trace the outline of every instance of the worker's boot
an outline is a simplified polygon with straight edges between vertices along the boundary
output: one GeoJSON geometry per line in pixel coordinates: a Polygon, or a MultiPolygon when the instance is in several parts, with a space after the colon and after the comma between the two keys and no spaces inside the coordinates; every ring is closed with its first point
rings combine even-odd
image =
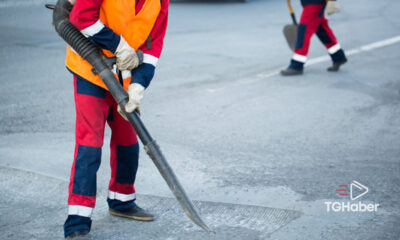
{"type": "Polygon", "coordinates": [[[282,76],[289,76],[302,75],[303,73],[303,69],[296,69],[289,66],[289,67],[285,69],[280,72],[282,76]]]}
{"type": "Polygon", "coordinates": [[[334,62],[333,62],[332,66],[328,67],[327,71],[331,72],[335,72],[339,71],[341,65],[345,64],[347,62],[347,58],[344,58],[338,61],[334,62]]]}
{"type": "Polygon", "coordinates": [[[65,240],[92,240],[92,237],[90,235],[88,230],[78,230],[74,232],[65,238],[65,240]]]}
{"type": "Polygon", "coordinates": [[[126,210],[118,210],[109,208],[109,212],[111,215],[128,218],[140,221],[152,221],[156,218],[152,214],[148,212],[136,205],[135,206],[126,210]]]}

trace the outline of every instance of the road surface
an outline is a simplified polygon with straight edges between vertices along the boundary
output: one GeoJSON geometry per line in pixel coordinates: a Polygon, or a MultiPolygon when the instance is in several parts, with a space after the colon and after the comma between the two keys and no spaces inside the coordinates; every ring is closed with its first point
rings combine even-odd
{"type": "MultiPolygon", "coordinates": [[[[108,216],[105,200],[109,175],[109,130],[106,130],[102,162],[98,175],[98,200],[93,219],[93,235],[98,239],[325,239],[393,240],[400,238],[400,78],[400,23],[397,16],[400,2],[385,0],[378,1],[366,0],[341,1],[341,12],[328,18],[342,46],[349,55],[349,62],[337,73],[325,72],[330,63],[325,50],[317,38],[313,38],[309,56],[310,62],[302,77],[282,78],[277,72],[288,65],[291,55],[282,34],[282,27],[291,21],[284,1],[270,0],[254,0],[246,3],[225,2],[181,2],[171,4],[169,25],[163,54],[158,66],[156,75],[142,102],[143,120],[159,144],[188,194],[195,202],[205,220],[217,234],[208,236],[186,218],[173,199],[171,193],[146,154],[142,150],[136,185],[138,204],[156,213],[158,219],[152,223],[140,223],[108,216]],[[328,212],[325,202],[380,204],[376,212],[328,212]],[[340,184],[349,186],[354,180],[368,187],[368,193],[354,201],[337,193],[340,184]]],[[[51,12],[43,7],[43,0],[0,1],[0,175],[0,232],[3,239],[62,239],[62,226],[66,216],[67,187],[74,146],[74,111],[72,78],[64,66],[65,45],[51,27],[51,12]]],[[[295,13],[300,16],[301,6],[294,0],[295,13]]]]}

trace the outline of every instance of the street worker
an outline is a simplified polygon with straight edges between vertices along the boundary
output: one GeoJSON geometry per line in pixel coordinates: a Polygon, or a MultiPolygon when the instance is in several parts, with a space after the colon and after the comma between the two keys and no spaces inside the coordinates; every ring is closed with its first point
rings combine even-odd
{"type": "Polygon", "coordinates": [[[310,44],[311,37],[315,33],[327,49],[334,64],[326,70],[333,72],[338,71],[341,65],[347,62],[345,54],[328,24],[328,21],[325,16],[325,8],[328,15],[332,14],[339,11],[338,5],[336,0],[300,0],[303,7],[300,22],[298,29],[297,40],[293,57],[288,68],[281,71],[281,75],[286,76],[299,75],[303,74],[303,69],[306,62],[310,44]]]}
{"type": "MultiPolygon", "coordinates": [[[[154,216],[141,208],[135,203],[136,198],[134,185],[138,165],[139,149],[137,135],[130,123],[122,117],[123,113],[98,75],[93,72],[90,64],[84,60],[71,48],[67,46],[66,61],[66,66],[73,75],[74,83],[74,96],[76,111],[76,141],[74,157],[70,178],[68,204],[68,216],[64,225],[64,238],[69,239],[91,239],[89,233],[92,221],[91,217],[96,201],[96,173],[100,165],[105,126],[106,121],[111,129],[110,157],[111,175],[107,200],[110,214],[142,221],[154,221],[154,216]]],[[[155,73],[155,69],[163,47],[163,41],[167,26],[169,0],[69,0],[73,6],[70,16],[70,22],[108,57],[116,57],[116,63],[113,70],[129,96],[129,100],[125,107],[126,112],[139,111],[140,102],[155,73]],[[139,65],[138,49],[144,53],[143,64],[139,65]]]]}

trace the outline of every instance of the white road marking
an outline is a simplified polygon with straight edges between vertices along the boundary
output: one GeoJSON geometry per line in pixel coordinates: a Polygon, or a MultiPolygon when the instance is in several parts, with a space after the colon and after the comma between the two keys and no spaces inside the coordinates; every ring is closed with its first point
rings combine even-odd
{"type": "MultiPolygon", "coordinates": [[[[361,46],[361,47],[348,50],[345,51],[347,56],[349,56],[357,54],[374,50],[380,48],[395,44],[400,42],[400,36],[396,36],[391,38],[365,45],[361,46]]],[[[315,64],[327,61],[331,61],[329,55],[325,55],[327,56],[322,56],[311,59],[306,63],[306,66],[315,64]]]]}
{"type": "MultiPolygon", "coordinates": [[[[395,37],[375,42],[356,48],[345,51],[347,56],[355,55],[361,53],[371,51],[380,48],[392,45],[400,42],[400,35],[395,37]]],[[[272,70],[247,77],[241,79],[235,82],[234,85],[240,85],[252,83],[276,76],[280,74],[280,70],[287,66],[283,66],[272,70]]],[[[329,55],[324,55],[326,56],[322,56],[310,59],[308,61],[305,65],[308,66],[331,60],[329,55]]],[[[224,89],[226,87],[220,87],[218,88],[212,88],[206,90],[211,93],[224,89]]]]}

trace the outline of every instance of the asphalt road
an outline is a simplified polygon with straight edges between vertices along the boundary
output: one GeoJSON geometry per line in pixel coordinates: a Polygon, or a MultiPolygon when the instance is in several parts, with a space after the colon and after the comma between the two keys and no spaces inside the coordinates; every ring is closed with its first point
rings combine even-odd
{"type": "MultiPolygon", "coordinates": [[[[96,239],[111,239],[112,233],[118,233],[119,239],[167,239],[193,239],[385,239],[400,239],[400,117],[400,42],[396,41],[365,48],[360,47],[400,36],[400,23],[397,16],[400,2],[385,0],[378,1],[366,0],[340,1],[342,12],[328,18],[342,46],[350,54],[348,63],[337,73],[325,72],[329,62],[317,57],[327,55],[317,38],[313,38],[309,58],[315,62],[306,67],[304,77],[284,78],[275,73],[288,64],[291,54],[282,35],[282,27],[291,21],[284,1],[254,0],[246,3],[183,2],[171,4],[169,25],[165,42],[165,48],[154,79],[142,102],[143,120],[159,144],[190,197],[198,202],[207,222],[223,234],[215,236],[202,235],[185,217],[178,218],[170,214],[181,214],[169,199],[172,195],[148,157],[142,151],[137,181],[138,203],[157,212],[160,218],[153,226],[116,220],[107,215],[104,199],[109,173],[107,148],[110,134],[107,129],[102,165],[98,175],[99,203],[95,213],[94,232],[96,239]],[[327,212],[326,201],[374,204],[381,204],[376,212],[327,212]],[[354,180],[368,187],[368,193],[355,201],[339,195],[336,190],[341,185],[350,185],[354,180]],[[261,218],[256,212],[266,213],[261,218]],[[248,221],[257,218],[256,224],[248,221]]],[[[62,235],[62,225],[66,215],[67,182],[72,161],[74,144],[74,111],[72,78],[64,66],[65,45],[51,27],[51,12],[43,7],[41,0],[8,1],[0,1],[0,177],[0,232],[3,239],[53,239],[62,235]]],[[[296,0],[293,5],[299,18],[301,8],[296,0]]]]}

